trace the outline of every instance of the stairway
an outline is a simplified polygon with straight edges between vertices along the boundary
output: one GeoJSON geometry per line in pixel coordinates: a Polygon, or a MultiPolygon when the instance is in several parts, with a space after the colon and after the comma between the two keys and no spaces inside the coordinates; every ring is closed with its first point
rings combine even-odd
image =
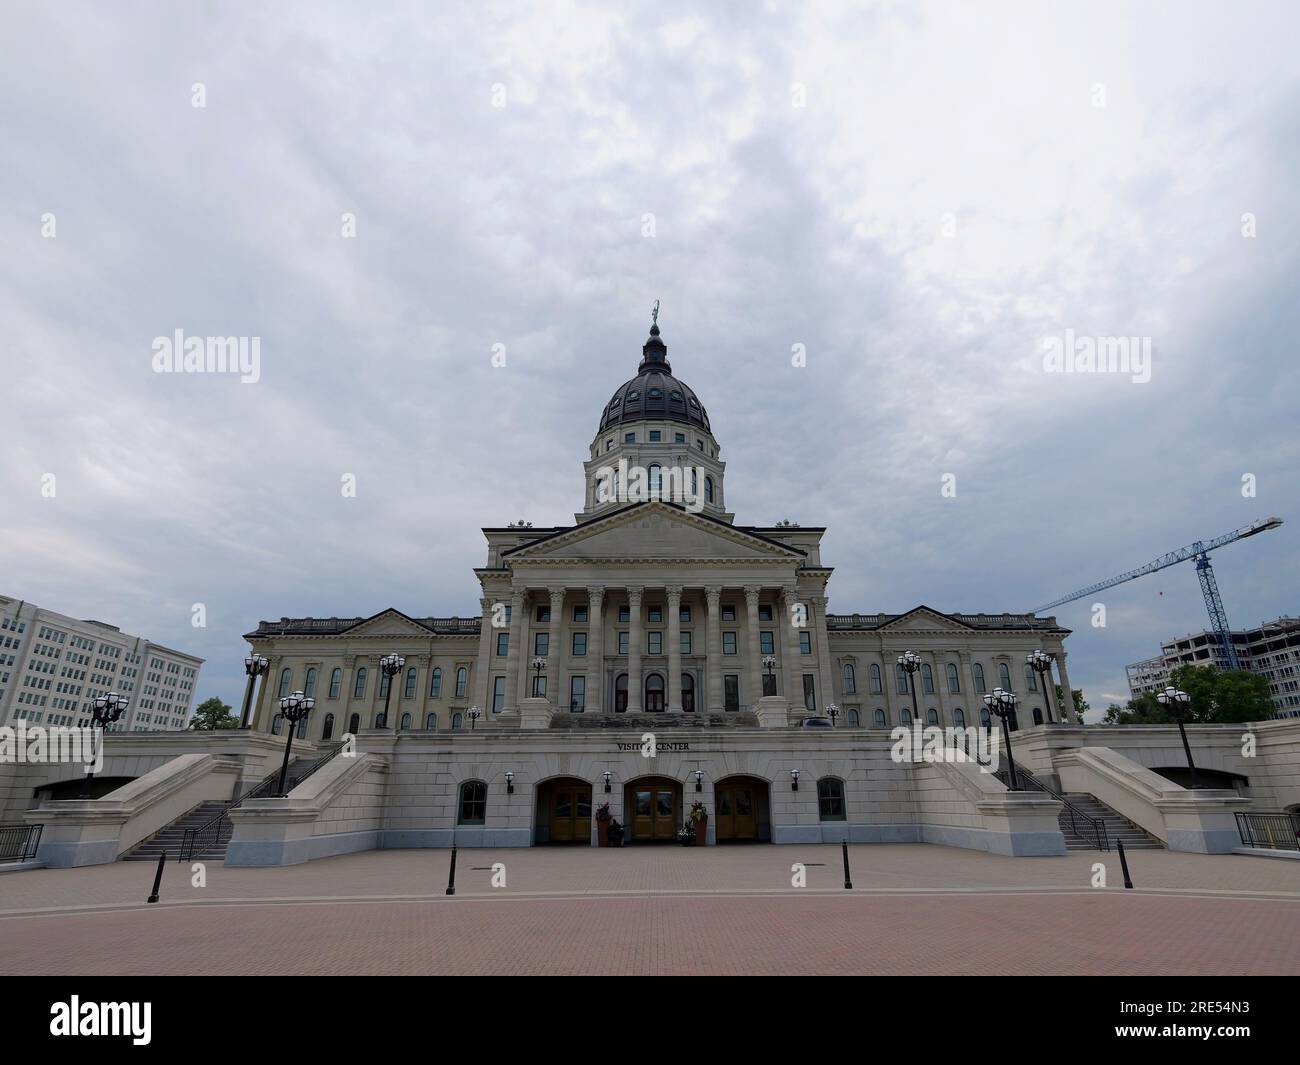
{"type": "MultiPolygon", "coordinates": [[[[217,817],[229,804],[222,801],[207,801],[198,805],[120,857],[122,861],[156,861],[161,853],[166,852],[170,860],[177,860],[186,830],[202,826],[217,817]]],[[[194,856],[196,860],[224,860],[227,845],[233,827],[227,822],[223,827],[218,840],[213,846],[194,856]]]]}
{"type": "MultiPolygon", "coordinates": [[[[1126,850],[1137,850],[1164,849],[1164,844],[1091,795],[1084,793],[1067,793],[1062,797],[1078,811],[1093,819],[1104,822],[1111,849],[1115,847],[1116,842],[1122,842],[1126,850]]],[[[1068,809],[1063,808],[1059,815],[1058,820],[1068,850],[1096,850],[1096,842],[1090,828],[1085,825],[1079,825],[1080,831],[1076,832],[1071,823],[1068,809]]]]}

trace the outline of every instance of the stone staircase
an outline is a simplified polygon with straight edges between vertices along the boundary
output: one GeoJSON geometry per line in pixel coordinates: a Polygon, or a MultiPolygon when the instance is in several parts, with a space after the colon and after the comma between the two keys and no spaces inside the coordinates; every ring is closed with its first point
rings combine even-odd
{"type": "MultiPolygon", "coordinates": [[[[171,861],[179,857],[181,847],[186,831],[204,825],[218,816],[230,804],[223,801],[208,801],[198,805],[120,857],[121,861],[157,861],[160,854],[165,851],[171,861]]],[[[224,860],[227,845],[233,827],[227,824],[214,845],[203,852],[194,856],[196,860],[224,860]]]]}
{"type": "MultiPolygon", "coordinates": [[[[1165,849],[1163,843],[1091,795],[1084,793],[1065,793],[1063,797],[1070,805],[1088,817],[1104,823],[1110,847],[1114,849],[1116,842],[1122,842],[1126,850],[1165,849]]],[[[1096,849],[1096,841],[1090,828],[1077,820],[1072,824],[1068,808],[1061,810],[1058,820],[1068,851],[1096,849]]]]}

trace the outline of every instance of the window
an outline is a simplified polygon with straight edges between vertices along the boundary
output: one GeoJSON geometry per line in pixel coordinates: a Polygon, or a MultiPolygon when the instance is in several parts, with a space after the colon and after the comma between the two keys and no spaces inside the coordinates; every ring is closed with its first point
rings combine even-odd
{"type": "Polygon", "coordinates": [[[390,688],[391,679],[389,675],[381,672],[381,680],[378,695],[380,699],[385,699],[388,695],[390,688]]]}
{"type": "Polygon", "coordinates": [[[1034,707],[1032,713],[1034,724],[1039,725],[1043,724],[1043,716],[1040,708],[1034,707]]]}
{"type": "Polygon", "coordinates": [[[615,683],[615,712],[621,713],[627,711],[628,693],[628,679],[627,674],[619,674],[615,683]]]}
{"type": "Polygon", "coordinates": [[[773,607],[770,605],[760,605],[759,610],[759,621],[771,622],[773,619],[773,607]]]}
{"type": "Polygon", "coordinates": [[[497,634],[496,651],[497,657],[507,657],[509,652],[509,632],[500,632],[497,634]]]}
{"type": "Polygon", "coordinates": [[[885,713],[883,709],[877,709],[873,711],[873,725],[877,728],[885,728],[887,724],[885,713]]]}
{"type": "Polygon", "coordinates": [[[923,691],[927,694],[933,694],[935,690],[933,674],[931,667],[928,663],[923,663],[921,668],[923,680],[923,691]]]}
{"type": "Polygon", "coordinates": [[[843,689],[845,694],[856,694],[856,678],[854,664],[848,663],[843,666],[843,689]]]}
{"type": "Polygon", "coordinates": [[[572,675],[570,685],[570,712],[580,713],[585,711],[585,675],[572,675]]]}
{"type": "Polygon", "coordinates": [[[763,696],[774,696],[777,694],[776,689],[776,678],[774,674],[766,672],[762,674],[762,692],[763,696]]]}
{"type": "Polygon", "coordinates": [[[710,504],[714,502],[714,483],[711,476],[706,476],[705,481],[705,501],[710,504]]]}
{"type": "Polygon", "coordinates": [[[819,808],[819,819],[825,821],[842,821],[846,820],[843,787],[843,782],[837,778],[821,778],[817,784],[819,808]]]}
{"type": "Polygon", "coordinates": [[[332,671],[329,689],[329,699],[338,699],[340,695],[342,675],[341,668],[336,668],[332,671]]]}
{"type": "Polygon", "coordinates": [[[999,678],[1001,686],[1008,691],[1012,691],[1011,677],[1008,665],[1004,662],[999,664],[999,678]]]}
{"type": "Polygon", "coordinates": [[[964,712],[962,709],[958,708],[954,710],[954,725],[959,728],[964,728],[966,724],[964,712]]]}
{"type": "Polygon", "coordinates": [[[737,655],[737,633],[734,631],[724,631],[722,634],[722,645],[724,655],[737,655]]]}
{"type": "Polygon", "coordinates": [[[404,694],[404,698],[409,699],[415,698],[417,693],[417,670],[414,666],[407,670],[404,694]]]}
{"type": "Polygon", "coordinates": [[[648,638],[647,654],[655,656],[663,655],[663,633],[660,631],[652,631],[647,634],[648,638]]]}
{"type": "Polygon", "coordinates": [[[367,669],[363,667],[357,670],[356,678],[354,686],[354,698],[359,699],[364,698],[367,678],[367,669]]]}
{"type": "Polygon", "coordinates": [[[800,630],[799,637],[800,653],[803,655],[810,655],[812,652],[811,633],[806,630],[800,630]]]}
{"type": "Polygon", "coordinates": [[[957,666],[952,663],[948,663],[946,667],[948,690],[949,694],[956,694],[960,692],[959,676],[957,666]]]}
{"type": "Polygon", "coordinates": [[[850,727],[859,727],[861,723],[860,716],[860,711],[856,708],[849,708],[847,712],[847,722],[850,727]]]}
{"type": "Polygon", "coordinates": [[[803,677],[804,705],[806,710],[811,711],[815,711],[816,707],[814,675],[805,673],[803,677]]]}
{"type": "Polygon", "coordinates": [[[690,623],[692,618],[690,606],[682,606],[679,610],[679,621],[683,623],[690,623]]]}
{"type": "Polygon", "coordinates": [[[976,693],[986,693],[986,684],[983,666],[976,662],[973,666],[973,670],[976,693]]]}
{"type": "Polygon", "coordinates": [[[313,667],[307,670],[304,688],[304,695],[311,697],[315,697],[315,692],[317,677],[317,669],[313,667]]]}
{"type": "Polygon", "coordinates": [[[1035,692],[1038,690],[1037,679],[1035,672],[1031,666],[1027,664],[1024,666],[1025,674],[1026,691],[1035,692]]]}
{"type": "Polygon", "coordinates": [[[582,657],[586,655],[587,651],[587,633],[583,632],[576,632],[572,634],[572,655],[576,657],[582,657]]]}
{"type": "Polygon", "coordinates": [[[626,623],[630,621],[630,607],[625,604],[619,607],[618,616],[618,621],[621,623],[626,623]]]}
{"type": "MultiPolygon", "coordinates": [[[[684,433],[674,433],[674,442],[680,444],[686,444],[686,437],[684,433]]],[[[680,400],[680,396],[676,398],[680,400]]]]}
{"type": "Polygon", "coordinates": [[[360,719],[359,714],[353,713],[350,717],[348,726],[349,732],[354,735],[359,731],[360,725],[360,719]]]}
{"type": "Polygon", "coordinates": [[[534,698],[544,698],[546,694],[547,678],[545,674],[539,674],[535,672],[532,677],[531,682],[531,693],[534,698]]]}
{"type": "Polygon", "coordinates": [[[452,718],[452,730],[461,730],[463,727],[463,717],[461,713],[455,713],[452,718]]]}
{"type": "Polygon", "coordinates": [[[272,723],[272,734],[277,736],[281,734],[281,730],[283,725],[283,716],[277,712],[274,717],[272,723]]]}
{"type": "Polygon", "coordinates": [[[536,619],[538,623],[549,623],[551,619],[551,612],[549,606],[539,606],[536,611],[536,619]]]}
{"type": "Polygon", "coordinates": [[[621,631],[617,632],[618,646],[617,654],[625,656],[629,654],[629,633],[626,631],[621,631]]]}
{"type": "Polygon", "coordinates": [[[291,672],[290,668],[284,668],[281,674],[278,692],[278,698],[285,698],[290,694],[291,672]]]}
{"type": "Polygon", "coordinates": [[[412,723],[412,716],[410,712],[407,712],[402,715],[400,722],[400,729],[405,730],[410,730],[412,723]]]}
{"type": "Polygon", "coordinates": [[[662,471],[659,464],[655,463],[650,465],[648,471],[648,498],[652,500],[661,498],[662,492],[662,471]]]}
{"type": "Polygon", "coordinates": [[[426,716],[424,727],[426,731],[432,731],[436,730],[437,724],[437,717],[436,713],[429,712],[426,716]]]}
{"type": "Polygon", "coordinates": [[[435,699],[440,698],[442,681],[442,672],[440,668],[436,668],[432,670],[430,689],[430,697],[435,699]]]}
{"type": "Polygon", "coordinates": [[[724,710],[731,712],[739,711],[739,677],[735,674],[726,674],[724,678],[724,710]]]}
{"type": "Polygon", "coordinates": [[[870,680],[871,692],[879,695],[882,691],[882,675],[880,665],[873,662],[870,666],[870,680]]]}
{"type": "Polygon", "coordinates": [[[721,620],[734,622],[736,618],[736,611],[734,606],[728,605],[723,605],[721,608],[721,620]]]}
{"type": "MultiPolygon", "coordinates": [[[[649,433],[649,438],[650,442],[660,442],[662,438],[661,431],[657,430],[651,430],[649,433]]],[[[653,392],[652,397],[653,399],[653,392]]]]}
{"type": "Polygon", "coordinates": [[[656,624],[662,623],[662,618],[663,612],[661,606],[653,606],[648,608],[648,622],[656,624]]]}
{"type": "Polygon", "coordinates": [[[467,670],[464,666],[457,669],[455,689],[455,698],[462,698],[466,695],[467,677],[467,670]]]}
{"type": "Polygon", "coordinates": [[[981,726],[985,728],[991,727],[991,718],[989,710],[986,708],[981,708],[980,715],[981,726]]]}
{"type": "Polygon", "coordinates": [[[573,609],[573,621],[577,624],[588,624],[589,608],[585,606],[575,606],[573,609]]]}
{"type": "Polygon", "coordinates": [[[907,709],[902,709],[901,716],[902,724],[907,727],[911,727],[913,720],[913,716],[911,711],[907,709]]]}
{"type": "Polygon", "coordinates": [[[658,673],[651,673],[646,677],[645,688],[644,711],[649,712],[663,712],[665,708],[664,702],[665,696],[664,677],[658,673]]]}
{"type": "Polygon", "coordinates": [[[939,716],[937,710],[931,707],[927,712],[927,724],[932,725],[938,725],[939,721],[939,716]]]}
{"type": "Polygon", "coordinates": [[[460,806],[458,824],[465,825],[485,824],[487,787],[485,783],[480,781],[469,781],[462,784],[460,791],[460,806]]]}
{"type": "Polygon", "coordinates": [[[692,652],[692,633],[688,631],[683,631],[679,633],[679,646],[681,654],[690,655],[692,652]]]}
{"type": "Polygon", "coordinates": [[[503,676],[495,676],[493,683],[492,713],[500,713],[504,706],[504,701],[506,678],[503,676]]]}
{"type": "Polygon", "coordinates": [[[322,740],[327,741],[332,738],[335,718],[333,713],[330,713],[325,716],[323,725],[322,740]]]}
{"type": "Polygon", "coordinates": [[[630,444],[635,443],[635,432],[629,432],[624,434],[624,444],[630,444]]]}
{"type": "Polygon", "coordinates": [[[684,712],[694,712],[695,708],[694,693],[694,679],[692,675],[688,673],[683,673],[681,678],[682,690],[682,708],[684,712]]]}
{"type": "Polygon", "coordinates": [[[534,633],[534,655],[538,657],[547,657],[549,649],[549,633],[534,633]]]}
{"type": "Polygon", "coordinates": [[[771,631],[760,631],[760,653],[764,655],[771,655],[775,654],[774,643],[774,633],[771,631]]]}

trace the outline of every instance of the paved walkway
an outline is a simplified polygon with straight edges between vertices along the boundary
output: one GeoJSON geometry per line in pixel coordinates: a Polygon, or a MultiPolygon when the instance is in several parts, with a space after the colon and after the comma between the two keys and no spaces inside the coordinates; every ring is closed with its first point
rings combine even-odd
{"type": "Polygon", "coordinates": [[[167,865],[159,905],[145,906],[154,867],[130,862],[77,870],[39,870],[0,877],[0,974],[570,973],[1071,973],[1300,974],[1300,863],[1247,857],[1140,852],[1129,857],[1137,890],[1124,891],[1117,855],[1082,852],[1058,858],[1010,859],[937,846],[900,845],[851,848],[853,891],[843,890],[840,849],[832,846],[784,847],[461,850],[455,898],[444,895],[449,851],[374,851],[281,869],[254,870],[208,865],[206,887],[192,886],[190,865],[167,865]],[[1108,888],[1091,887],[1095,862],[1105,863],[1108,888]],[[805,866],[806,887],[791,886],[795,862],[805,866]],[[504,865],[505,886],[491,885],[496,864],[504,865]]]}

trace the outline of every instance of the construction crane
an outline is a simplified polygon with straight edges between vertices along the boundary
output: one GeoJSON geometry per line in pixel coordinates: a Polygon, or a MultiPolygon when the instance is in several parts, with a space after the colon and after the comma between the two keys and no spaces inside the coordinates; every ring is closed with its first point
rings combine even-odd
{"type": "Polygon", "coordinates": [[[1168,553],[1138,568],[1086,587],[1037,608],[1033,613],[1039,613],[1085,597],[1189,559],[1195,559],[1202,592],[1213,630],[1217,636],[1230,669],[1237,671],[1240,667],[1223,605],[1208,555],[1210,551],[1282,525],[1282,518],[1269,517],[1210,540],[1197,542],[1168,553]]]}

